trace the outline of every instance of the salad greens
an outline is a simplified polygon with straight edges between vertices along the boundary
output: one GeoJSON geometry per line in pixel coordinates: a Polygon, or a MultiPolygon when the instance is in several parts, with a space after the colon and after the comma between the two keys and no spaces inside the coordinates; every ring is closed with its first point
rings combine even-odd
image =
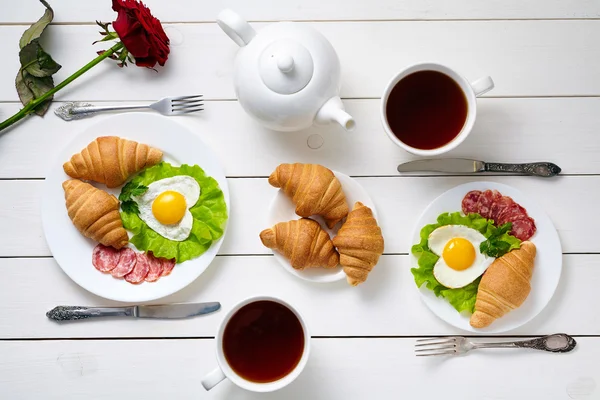
{"type": "Polygon", "coordinates": [[[493,220],[486,219],[477,214],[464,215],[460,212],[453,213],[444,213],[439,215],[436,223],[424,226],[420,232],[420,242],[412,247],[411,252],[418,258],[418,267],[411,270],[418,288],[425,284],[428,289],[432,290],[437,297],[444,297],[458,312],[467,311],[473,313],[478,288],[481,277],[464,287],[455,289],[447,288],[438,282],[433,274],[433,269],[439,257],[428,248],[428,236],[437,228],[447,225],[463,225],[477,230],[488,239],[480,244],[480,252],[489,256],[497,258],[512,250],[520,248],[520,240],[508,234],[512,227],[511,222],[498,227],[494,226],[493,220]]]}
{"type": "Polygon", "coordinates": [[[228,216],[227,207],[224,196],[215,179],[206,175],[204,171],[198,166],[183,165],[176,167],[166,162],[162,162],[145,170],[130,181],[122,190],[119,199],[123,201],[121,216],[124,227],[134,233],[130,241],[137,249],[144,251],[152,251],[155,256],[170,259],[175,258],[177,264],[197,257],[204,253],[211,245],[223,235],[228,216]],[[150,183],[165,178],[179,175],[186,175],[195,179],[201,187],[201,194],[196,204],[189,209],[193,218],[193,223],[190,235],[187,239],[178,242],[166,238],[153,231],[139,216],[139,211],[136,204],[130,197],[144,193],[150,183]],[[134,203],[135,207],[126,204],[129,203],[134,203]]]}

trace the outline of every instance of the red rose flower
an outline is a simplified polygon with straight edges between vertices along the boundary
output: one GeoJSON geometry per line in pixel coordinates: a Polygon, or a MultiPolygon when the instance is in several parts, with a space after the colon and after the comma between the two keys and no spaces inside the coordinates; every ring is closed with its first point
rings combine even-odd
{"type": "Polygon", "coordinates": [[[152,68],[157,63],[163,67],[169,55],[169,40],[162,27],[160,21],[153,16],[148,8],[143,4],[135,0],[113,0],[113,10],[118,13],[117,19],[112,23],[113,27],[129,53],[135,57],[136,65],[152,68]]]}

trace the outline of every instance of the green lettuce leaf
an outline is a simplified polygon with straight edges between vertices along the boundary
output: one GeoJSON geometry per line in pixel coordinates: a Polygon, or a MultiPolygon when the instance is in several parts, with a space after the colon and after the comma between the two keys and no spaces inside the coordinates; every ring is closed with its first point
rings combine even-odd
{"type": "MultiPolygon", "coordinates": [[[[194,178],[200,185],[201,193],[197,203],[190,209],[193,219],[193,223],[190,235],[186,240],[178,242],[167,239],[152,230],[138,215],[136,208],[129,207],[122,209],[121,216],[124,227],[135,235],[129,241],[138,249],[144,251],[152,251],[157,257],[174,258],[179,263],[198,257],[210,248],[211,244],[223,235],[228,215],[227,208],[223,193],[214,178],[207,176],[199,166],[182,165],[178,167],[173,166],[166,162],[162,162],[145,170],[134,178],[123,188],[144,187],[157,180],[180,175],[186,175],[194,178]]],[[[122,193],[123,198],[128,196],[122,193]]]]}
{"type": "Polygon", "coordinates": [[[416,284],[419,288],[425,284],[428,289],[433,291],[436,296],[445,298],[458,312],[464,311],[473,312],[480,278],[464,287],[455,289],[447,288],[438,282],[433,274],[433,269],[439,257],[428,248],[428,236],[437,228],[447,225],[463,225],[475,229],[488,239],[480,245],[480,252],[494,257],[498,257],[512,250],[520,247],[520,240],[508,234],[511,228],[508,224],[495,228],[493,221],[484,218],[477,214],[464,215],[460,212],[444,213],[439,215],[436,223],[424,226],[420,232],[420,242],[412,246],[411,253],[418,258],[418,268],[411,269],[416,284]]]}

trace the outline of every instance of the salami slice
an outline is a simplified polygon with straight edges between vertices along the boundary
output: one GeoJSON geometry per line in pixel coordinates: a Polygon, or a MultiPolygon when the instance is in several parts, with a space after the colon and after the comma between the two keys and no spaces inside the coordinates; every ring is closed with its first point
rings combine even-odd
{"type": "Polygon", "coordinates": [[[113,248],[114,247],[105,246],[99,243],[93,250],[92,258],[92,262],[95,268],[101,272],[107,273],[114,269],[117,265],[119,261],[120,257],[120,251],[113,248]]]}
{"type": "Polygon", "coordinates": [[[469,191],[465,196],[462,201],[462,212],[466,215],[477,212],[477,203],[481,195],[481,191],[477,190],[469,191]]]}
{"type": "Polygon", "coordinates": [[[163,264],[163,269],[162,276],[165,276],[170,274],[174,267],[175,267],[176,263],[175,259],[169,259],[161,258],[162,266],[163,264]]]}
{"type": "Polygon", "coordinates": [[[148,258],[144,255],[146,254],[138,253],[136,255],[136,262],[133,270],[126,275],[124,277],[126,281],[133,284],[137,284],[143,282],[147,275],[149,271],[149,265],[148,258]]]}
{"type": "Polygon", "coordinates": [[[491,209],[490,216],[489,218],[493,220],[498,226],[498,218],[501,212],[515,202],[508,196],[503,196],[499,193],[500,197],[493,202],[491,209]]]}
{"type": "Polygon", "coordinates": [[[507,222],[512,222],[525,217],[528,217],[526,210],[522,206],[517,203],[512,202],[514,203],[507,207],[498,215],[498,226],[505,224],[507,222]]]}
{"type": "Polygon", "coordinates": [[[536,232],[536,228],[534,220],[530,217],[526,216],[526,217],[512,221],[512,229],[510,233],[514,236],[523,241],[530,239],[536,232]]]}
{"type": "Polygon", "coordinates": [[[483,218],[489,218],[491,213],[491,209],[494,199],[494,193],[490,190],[485,190],[481,195],[476,206],[477,208],[476,212],[480,214],[483,218]]]}
{"type": "Polygon", "coordinates": [[[163,265],[161,259],[157,258],[150,252],[144,254],[148,261],[149,266],[149,270],[148,275],[144,278],[148,282],[153,282],[159,279],[163,272],[163,265]]]}
{"type": "Polygon", "coordinates": [[[125,248],[121,250],[120,259],[116,267],[110,271],[113,277],[118,278],[122,278],[133,270],[137,261],[137,257],[135,252],[129,248],[125,248]]]}

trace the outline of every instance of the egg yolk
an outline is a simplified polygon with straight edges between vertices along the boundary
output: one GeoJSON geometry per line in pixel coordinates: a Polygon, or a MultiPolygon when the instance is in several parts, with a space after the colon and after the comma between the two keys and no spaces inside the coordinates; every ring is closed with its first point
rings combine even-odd
{"type": "Polygon", "coordinates": [[[476,253],[475,249],[471,242],[463,238],[454,238],[449,240],[445,246],[443,252],[443,258],[447,265],[454,270],[461,271],[470,267],[473,263],[475,261],[476,253]]]}
{"type": "Polygon", "coordinates": [[[178,223],[184,216],[187,208],[185,198],[182,194],[174,191],[165,191],[156,197],[156,198],[152,204],[152,212],[155,218],[162,224],[169,225],[178,223]]]}

